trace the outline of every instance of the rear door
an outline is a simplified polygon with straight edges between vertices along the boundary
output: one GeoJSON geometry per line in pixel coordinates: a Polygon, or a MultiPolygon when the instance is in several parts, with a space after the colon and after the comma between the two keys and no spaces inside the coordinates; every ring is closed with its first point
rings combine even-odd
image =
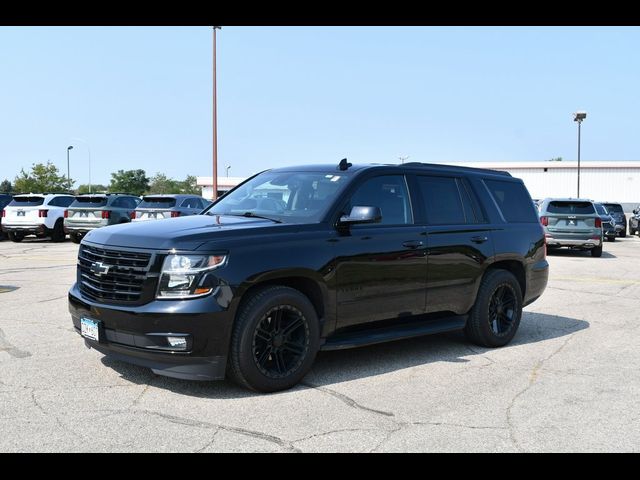
{"type": "Polygon", "coordinates": [[[596,224],[597,213],[592,202],[576,200],[553,200],[548,203],[544,216],[547,217],[546,222],[549,233],[554,235],[558,234],[562,236],[582,236],[591,234],[597,229],[596,224]]]}
{"type": "Polygon", "coordinates": [[[494,254],[493,242],[491,229],[483,214],[476,197],[469,185],[463,177],[431,174],[427,175],[420,174],[414,177],[420,197],[420,206],[423,218],[426,224],[427,240],[427,278],[426,313],[448,311],[460,314],[466,313],[473,304],[478,285],[487,263],[494,254]]]}
{"type": "Polygon", "coordinates": [[[44,197],[40,196],[16,196],[5,208],[5,217],[3,221],[6,225],[32,225],[38,223],[43,223],[43,219],[39,218],[39,211],[44,209],[44,197]]]}

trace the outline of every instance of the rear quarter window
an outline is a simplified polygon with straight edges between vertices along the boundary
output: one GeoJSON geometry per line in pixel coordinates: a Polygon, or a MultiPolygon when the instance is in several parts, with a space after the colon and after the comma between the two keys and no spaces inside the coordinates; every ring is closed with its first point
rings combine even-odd
{"type": "Polygon", "coordinates": [[[539,221],[530,196],[524,185],[519,182],[515,182],[485,179],[484,182],[506,221],[511,222],[537,223],[539,221]]]}
{"type": "Polygon", "coordinates": [[[594,206],[591,202],[567,201],[551,201],[547,207],[547,212],[553,214],[568,214],[581,215],[586,214],[586,215],[595,213],[594,206]]]}

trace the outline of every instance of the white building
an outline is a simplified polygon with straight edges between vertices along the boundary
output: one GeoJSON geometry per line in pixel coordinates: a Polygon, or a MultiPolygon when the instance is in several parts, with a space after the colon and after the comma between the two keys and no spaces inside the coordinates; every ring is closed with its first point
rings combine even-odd
{"type": "MultiPolygon", "coordinates": [[[[640,204],[640,161],[581,161],[580,176],[580,197],[601,201],[606,201],[624,203],[635,206],[640,204]]],[[[533,198],[541,199],[548,197],[577,197],[577,161],[540,161],[538,162],[472,162],[458,163],[461,165],[507,171],[513,176],[523,180],[533,198]]]]}
{"type": "MultiPolygon", "coordinates": [[[[627,211],[640,204],[640,161],[582,161],[580,172],[580,197],[597,200],[624,203],[627,211]]],[[[515,177],[520,178],[524,181],[533,199],[552,197],[577,197],[577,161],[540,161],[535,162],[456,162],[457,165],[506,171],[515,177]]],[[[226,192],[245,179],[241,177],[218,177],[219,193],[226,192]]],[[[197,177],[197,185],[202,186],[202,195],[206,198],[212,198],[212,177],[197,177]]]]}

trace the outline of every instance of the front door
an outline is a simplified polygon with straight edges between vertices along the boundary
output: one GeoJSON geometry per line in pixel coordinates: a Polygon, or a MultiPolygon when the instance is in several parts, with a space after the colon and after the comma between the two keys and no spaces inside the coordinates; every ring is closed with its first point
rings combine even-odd
{"type": "Polygon", "coordinates": [[[336,284],[338,328],[405,316],[424,313],[426,278],[426,239],[424,226],[415,225],[405,177],[401,175],[381,175],[364,180],[351,197],[343,212],[348,213],[352,206],[378,206],[382,211],[381,223],[352,226],[336,238],[336,284]]]}

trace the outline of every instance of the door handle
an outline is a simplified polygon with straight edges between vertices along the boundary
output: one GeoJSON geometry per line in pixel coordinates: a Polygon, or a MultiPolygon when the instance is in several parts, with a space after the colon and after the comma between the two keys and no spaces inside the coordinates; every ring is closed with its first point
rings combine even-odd
{"type": "Polygon", "coordinates": [[[484,236],[473,236],[475,237],[471,237],[471,241],[475,243],[483,243],[487,241],[488,241],[488,237],[484,236]]]}
{"type": "Polygon", "coordinates": [[[402,245],[405,247],[413,249],[419,248],[425,244],[421,241],[405,241],[402,245]]]}

